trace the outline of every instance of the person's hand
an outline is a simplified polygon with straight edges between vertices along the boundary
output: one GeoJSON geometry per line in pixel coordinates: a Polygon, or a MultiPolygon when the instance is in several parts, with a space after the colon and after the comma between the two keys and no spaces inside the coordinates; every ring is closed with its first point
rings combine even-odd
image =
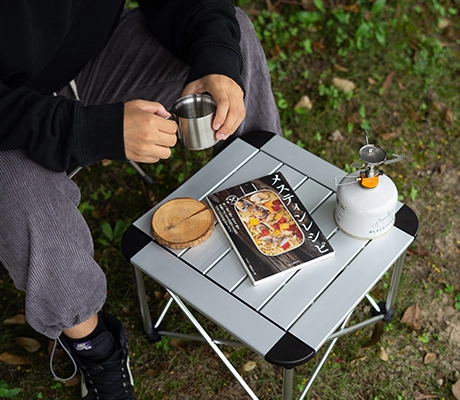
{"type": "Polygon", "coordinates": [[[141,100],[134,100],[125,103],[124,110],[124,134],[125,154],[128,160],[146,163],[154,163],[160,160],[169,158],[171,154],[171,149],[176,143],[177,139],[175,134],[177,130],[177,125],[174,121],[166,119],[171,114],[159,103],[141,100]]]}
{"type": "Polygon", "coordinates": [[[190,83],[184,89],[181,96],[206,92],[210,93],[216,102],[217,108],[213,123],[213,129],[216,130],[216,138],[220,140],[225,140],[229,135],[233,134],[246,116],[245,106],[243,101],[244,95],[243,91],[237,83],[225,75],[211,74],[190,83]]]}

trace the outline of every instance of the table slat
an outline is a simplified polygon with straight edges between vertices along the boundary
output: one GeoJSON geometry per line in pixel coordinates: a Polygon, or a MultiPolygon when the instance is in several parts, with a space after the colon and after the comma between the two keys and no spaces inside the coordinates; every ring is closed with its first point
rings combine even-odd
{"type": "Polygon", "coordinates": [[[260,149],[295,169],[301,172],[332,190],[336,190],[335,180],[335,176],[344,176],[344,171],[336,167],[324,160],[308,152],[291,142],[278,136],[275,136],[260,149]]]}
{"type": "MultiPolygon", "coordinates": [[[[292,279],[262,308],[261,313],[274,321],[287,330],[311,304],[321,295],[324,290],[338,275],[352,259],[356,256],[366,243],[365,241],[358,241],[348,236],[341,232],[337,232],[330,240],[331,245],[337,250],[334,257],[306,266],[297,272],[296,276],[292,279]]],[[[321,317],[328,318],[330,314],[326,313],[321,317]]]]}
{"type": "Polygon", "coordinates": [[[307,210],[311,213],[324,201],[333,193],[331,190],[318,183],[312,179],[308,179],[302,183],[295,191],[300,200],[307,210]]]}
{"type": "Polygon", "coordinates": [[[240,301],[235,297],[180,260],[171,253],[165,250],[155,243],[151,242],[130,259],[132,264],[165,287],[171,290],[188,303],[254,350],[260,354],[266,354],[277,341],[286,333],[240,301]]]}
{"type": "Polygon", "coordinates": [[[234,174],[220,184],[213,192],[216,192],[230,187],[235,186],[260,177],[271,174],[274,171],[278,170],[282,166],[281,162],[266,154],[261,152],[259,152],[252,158],[242,165],[240,167],[234,174]]]}
{"type": "Polygon", "coordinates": [[[189,249],[180,257],[199,270],[204,273],[208,270],[220,259],[227,253],[230,251],[231,246],[220,225],[216,224],[210,237],[199,245],[189,249]]]}
{"type": "Polygon", "coordinates": [[[383,275],[401,255],[415,238],[396,228],[394,228],[382,237],[371,241],[344,270],[340,275],[314,303],[302,317],[290,328],[290,332],[313,348],[318,350],[326,340],[339,326],[343,320],[359,303],[380,279],[383,275]]]}
{"type": "Polygon", "coordinates": [[[206,275],[220,285],[226,289],[230,292],[242,281],[247,278],[247,274],[241,265],[233,249],[231,249],[206,275]]]}
{"type": "Polygon", "coordinates": [[[334,231],[338,229],[337,225],[334,219],[334,211],[336,203],[336,195],[334,194],[328,198],[312,213],[312,217],[326,237],[329,237],[334,231]]]}
{"type": "Polygon", "coordinates": [[[307,179],[307,177],[299,172],[293,169],[284,163],[279,170],[276,172],[280,172],[283,174],[287,181],[294,190],[302,183],[307,179]]]}

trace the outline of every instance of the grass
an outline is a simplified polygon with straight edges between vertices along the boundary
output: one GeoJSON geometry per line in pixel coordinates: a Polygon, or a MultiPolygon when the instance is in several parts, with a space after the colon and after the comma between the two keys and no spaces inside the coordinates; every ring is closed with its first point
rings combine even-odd
{"type": "MultiPolygon", "coordinates": [[[[343,0],[281,1],[236,1],[250,15],[266,52],[285,138],[346,170],[364,143],[363,128],[369,129],[371,141],[391,152],[406,154],[410,159],[384,168],[398,187],[400,198],[417,212],[421,226],[417,241],[409,251],[397,303],[396,317],[386,324],[381,341],[369,347],[362,347],[373,331],[369,328],[339,340],[311,391],[310,399],[453,399],[452,386],[460,377],[460,315],[459,227],[460,81],[460,5],[458,0],[352,1],[343,0]],[[412,329],[401,322],[402,313],[417,302],[423,315],[420,329],[412,329]],[[356,88],[347,94],[334,85],[334,77],[351,81],[356,88]],[[309,96],[312,108],[296,107],[302,96],[309,96]],[[432,353],[435,360],[425,364],[425,356],[432,353]]],[[[244,392],[207,347],[165,339],[154,345],[144,339],[130,268],[120,251],[120,236],[124,228],[175,189],[210,159],[210,152],[188,152],[177,146],[170,160],[143,168],[156,180],[153,186],[145,186],[126,163],[98,163],[82,171],[75,179],[82,190],[81,210],[91,227],[95,241],[97,259],[107,274],[109,289],[106,310],[121,317],[128,332],[133,370],[140,399],[245,399],[244,392]]],[[[11,326],[1,324],[0,329],[0,353],[8,352],[30,358],[30,364],[12,366],[0,362],[0,387],[16,399],[77,399],[79,386],[69,387],[53,380],[48,370],[47,340],[34,332],[28,325],[11,326]],[[35,337],[43,346],[38,352],[29,354],[14,342],[17,336],[35,337]]],[[[223,348],[238,369],[255,360],[256,368],[242,374],[262,399],[281,399],[281,369],[266,364],[259,356],[246,349],[223,348]]],[[[4,270],[0,270],[0,322],[23,311],[24,295],[16,290],[4,270]]],[[[194,331],[176,308],[168,320],[168,330],[194,331]]],[[[294,394],[299,394],[315,364],[311,362],[299,368],[295,376],[294,394]]],[[[145,280],[153,311],[159,309],[164,300],[155,300],[155,295],[161,288],[150,280],[145,280]]],[[[383,296],[388,280],[373,289],[376,297],[383,296]]],[[[57,369],[64,374],[70,371],[68,363],[61,363],[57,369]]],[[[203,321],[209,330],[224,335],[218,327],[203,321]]],[[[369,310],[364,306],[357,311],[356,319],[369,310]]]]}

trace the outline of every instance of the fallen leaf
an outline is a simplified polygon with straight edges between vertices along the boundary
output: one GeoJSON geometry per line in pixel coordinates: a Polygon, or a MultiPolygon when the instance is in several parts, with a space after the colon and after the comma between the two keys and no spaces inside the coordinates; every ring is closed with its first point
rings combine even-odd
{"type": "Polygon", "coordinates": [[[332,80],[333,85],[339,90],[344,92],[347,93],[351,92],[356,88],[355,84],[351,81],[344,79],[335,77],[332,80]]]}
{"type": "Polygon", "coordinates": [[[312,1],[310,0],[301,0],[301,4],[303,8],[308,10],[311,9],[311,5],[312,1]]]}
{"type": "Polygon", "coordinates": [[[361,122],[361,118],[357,112],[354,112],[348,116],[346,120],[346,123],[356,124],[360,124],[361,122]]]}
{"type": "Polygon", "coordinates": [[[417,115],[410,104],[405,102],[404,105],[405,108],[411,120],[416,121],[418,120],[418,116],[417,115]]]}
{"type": "Polygon", "coordinates": [[[169,292],[162,290],[156,290],[158,291],[154,291],[154,295],[156,300],[159,301],[161,301],[165,299],[166,295],[169,292]]]}
{"type": "Polygon", "coordinates": [[[143,374],[149,377],[154,377],[158,376],[163,373],[166,369],[167,368],[167,364],[164,362],[159,363],[154,369],[150,368],[143,374]]]}
{"type": "Polygon", "coordinates": [[[449,124],[453,124],[454,120],[453,113],[451,109],[450,108],[446,108],[444,115],[444,117],[445,121],[449,123],[449,124]]]}
{"type": "Polygon", "coordinates": [[[354,359],[350,361],[350,366],[352,366],[356,364],[356,363],[360,361],[364,361],[366,358],[366,356],[362,356],[364,357],[361,357],[354,359]]]}
{"type": "Polygon", "coordinates": [[[81,378],[80,374],[76,374],[74,377],[69,380],[64,381],[64,386],[69,387],[73,387],[81,384],[81,378]]]}
{"type": "Polygon", "coordinates": [[[353,12],[357,13],[360,12],[360,8],[359,6],[355,4],[350,4],[352,5],[346,5],[344,8],[346,11],[353,12]]]}
{"type": "Polygon", "coordinates": [[[333,142],[339,142],[344,140],[344,137],[340,130],[334,130],[329,136],[329,140],[333,142]]]}
{"type": "Polygon", "coordinates": [[[389,357],[387,353],[383,347],[382,347],[379,352],[378,356],[381,360],[385,362],[389,361],[389,357]]]}
{"type": "Polygon", "coordinates": [[[452,394],[454,395],[455,399],[460,400],[460,379],[456,381],[456,382],[452,387],[452,394]]]}
{"type": "Polygon", "coordinates": [[[396,132],[385,132],[378,135],[382,138],[382,139],[386,141],[386,140],[390,140],[398,137],[400,135],[396,132]]]}
{"type": "Polygon", "coordinates": [[[31,364],[31,362],[28,358],[12,354],[7,352],[3,352],[0,356],[0,361],[10,365],[20,365],[31,364]]]}
{"type": "Polygon", "coordinates": [[[371,85],[377,84],[376,83],[376,82],[373,78],[369,77],[368,79],[368,83],[371,85]]]}
{"type": "Polygon", "coordinates": [[[444,372],[440,370],[437,370],[435,374],[435,377],[437,381],[444,381],[446,378],[446,376],[444,372]]]}
{"type": "Polygon", "coordinates": [[[447,107],[443,102],[437,101],[432,101],[431,106],[432,109],[439,112],[444,113],[447,107]]]}
{"type": "Polygon", "coordinates": [[[186,352],[190,351],[202,345],[202,342],[198,341],[189,340],[177,339],[172,339],[170,343],[172,347],[173,347],[181,351],[186,352]]]}
{"type": "Polygon", "coordinates": [[[334,70],[338,71],[339,72],[347,72],[348,70],[348,69],[338,64],[334,64],[333,66],[334,70]]]}
{"type": "Polygon", "coordinates": [[[433,399],[437,399],[438,397],[439,396],[428,394],[423,394],[419,392],[417,392],[413,394],[413,396],[414,400],[420,400],[433,399]]]}
{"type": "Polygon", "coordinates": [[[295,108],[301,108],[312,109],[312,103],[309,97],[305,95],[304,96],[303,95],[295,106],[295,108]]]}
{"type": "Polygon", "coordinates": [[[8,318],[3,321],[4,324],[9,325],[22,325],[26,323],[26,319],[24,315],[22,314],[16,314],[14,317],[8,318]]]}
{"type": "Polygon", "coordinates": [[[275,59],[279,57],[282,51],[281,47],[278,45],[276,45],[270,49],[269,52],[271,57],[275,59]]]}
{"type": "Polygon", "coordinates": [[[382,335],[384,331],[384,323],[381,319],[375,324],[374,329],[371,338],[360,347],[364,348],[369,347],[377,343],[382,335]]]}
{"type": "Polygon", "coordinates": [[[315,41],[312,46],[313,50],[318,53],[319,52],[320,52],[326,48],[322,41],[315,41]]]}
{"type": "Polygon", "coordinates": [[[255,361],[248,361],[242,366],[238,369],[239,374],[242,376],[246,373],[255,369],[257,365],[255,361]]]}
{"type": "Polygon", "coordinates": [[[393,80],[393,78],[395,74],[395,72],[391,71],[386,77],[383,84],[382,85],[382,89],[383,91],[387,91],[389,87],[390,87],[393,80]]]}
{"type": "Polygon", "coordinates": [[[281,14],[283,8],[281,2],[277,2],[273,5],[271,1],[270,0],[266,0],[267,6],[267,8],[269,12],[273,12],[279,14],[281,14]]]}
{"type": "Polygon", "coordinates": [[[187,343],[185,340],[177,339],[172,339],[170,343],[172,344],[170,345],[177,349],[182,351],[186,351],[187,349],[187,343]]]}
{"type": "Polygon", "coordinates": [[[38,351],[41,347],[41,344],[36,340],[31,338],[25,337],[17,337],[15,342],[26,350],[31,353],[38,351]]]}
{"type": "Polygon", "coordinates": [[[440,18],[438,21],[438,28],[442,30],[448,27],[451,23],[448,19],[444,18],[440,18]]]}
{"type": "Polygon", "coordinates": [[[440,174],[444,174],[445,173],[447,169],[447,165],[443,163],[443,164],[438,165],[436,169],[436,172],[440,174]]]}
{"type": "Polygon", "coordinates": [[[257,364],[255,361],[249,361],[245,363],[242,368],[244,372],[248,372],[256,368],[257,364]]]}
{"type": "Polygon", "coordinates": [[[425,365],[429,364],[434,361],[436,360],[437,356],[435,353],[427,353],[425,356],[423,361],[425,365]]]}
{"type": "Polygon", "coordinates": [[[408,254],[415,256],[422,257],[426,257],[430,255],[430,251],[425,247],[418,243],[415,247],[411,247],[407,250],[408,254]]]}
{"type": "Polygon", "coordinates": [[[421,313],[418,304],[414,304],[406,309],[401,320],[401,322],[405,324],[411,328],[412,329],[416,330],[421,328],[421,313]]]}

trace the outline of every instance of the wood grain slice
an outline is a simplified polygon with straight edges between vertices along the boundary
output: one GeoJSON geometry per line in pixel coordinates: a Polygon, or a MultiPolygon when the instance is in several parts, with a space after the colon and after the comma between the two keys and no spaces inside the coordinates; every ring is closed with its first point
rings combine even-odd
{"type": "Polygon", "coordinates": [[[151,222],[152,232],[156,240],[162,245],[175,249],[182,249],[195,246],[201,243],[209,237],[212,232],[214,225],[214,217],[213,213],[205,203],[191,198],[177,198],[167,202],[158,208],[153,215],[151,222]]]}

